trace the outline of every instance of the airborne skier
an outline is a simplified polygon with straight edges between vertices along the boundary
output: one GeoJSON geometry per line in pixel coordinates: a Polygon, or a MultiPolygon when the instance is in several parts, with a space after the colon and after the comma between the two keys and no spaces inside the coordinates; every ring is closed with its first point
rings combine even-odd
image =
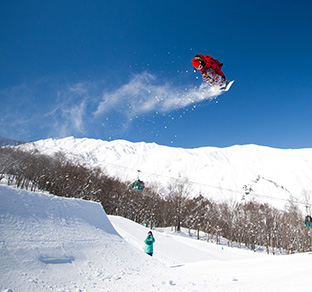
{"type": "Polygon", "coordinates": [[[219,62],[219,61],[208,55],[204,55],[198,54],[200,55],[196,55],[194,59],[192,59],[192,64],[194,67],[194,72],[196,72],[196,70],[200,70],[203,80],[207,82],[212,86],[214,85],[218,85],[220,86],[220,90],[224,90],[227,91],[233,82],[234,81],[228,82],[227,79],[224,74],[221,70],[221,68],[223,64],[219,62]]]}

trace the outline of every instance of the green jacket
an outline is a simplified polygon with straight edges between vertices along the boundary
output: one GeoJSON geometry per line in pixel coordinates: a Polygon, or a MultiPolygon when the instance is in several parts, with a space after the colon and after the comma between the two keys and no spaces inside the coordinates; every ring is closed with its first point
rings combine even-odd
{"type": "Polygon", "coordinates": [[[305,224],[307,227],[311,227],[312,225],[311,217],[309,216],[308,215],[305,219],[305,224]],[[310,219],[308,222],[308,217],[310,219]]]}
{"type": "Polygon", "coordinates": [[[311,227],[312,226],[312,222],[310,222],[306,221],[305,223],[307,227],[311,227]]]}
{"type": "Polygon", "coordinates": [[[147,253],[153,253],[153,244],[155,241],[154,237],[152,236],[146,236],[148,237],[144,240],[145,244],[144,252],[147,253]]]}

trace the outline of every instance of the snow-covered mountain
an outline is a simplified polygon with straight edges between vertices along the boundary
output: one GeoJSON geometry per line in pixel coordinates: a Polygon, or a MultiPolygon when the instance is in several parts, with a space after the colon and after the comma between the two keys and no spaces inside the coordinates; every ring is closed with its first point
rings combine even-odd
{"type": "Polygon", "coordinates": [[[278,149],[255,145],[232,146],[224,148],[210,147],[205,147],[193,149],[187,149],[162,146],[152,143],[134,143],[122,140],[108,141],[89,139],[78,139],[71,137],[61,139],[48,139],[26,144],[19,146],[23,149],[36,150],[48,155],[61,151],[69,158],[87,166],[97,166],[102,168],[110,175],[119,178],[123,181],[132,181],[137,179],[138,173],[147,186],[153,186],[154,183],[165,188],[170,182],[183,182],[186,178],[190,183],[193,196],[200,192],[205,196],[218,200],[240,200],[244,198],[248,200],[252,198],[262,202],[267,202],[278,207],[283,207],[291,197],[301,202],[306,203],[302,195],[312,193],[312,149],[278,149]]]}

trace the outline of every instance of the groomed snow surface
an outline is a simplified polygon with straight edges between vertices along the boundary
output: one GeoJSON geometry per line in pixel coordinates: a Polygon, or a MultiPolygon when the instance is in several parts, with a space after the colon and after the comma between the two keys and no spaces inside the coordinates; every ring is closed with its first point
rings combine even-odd
{"type": "Polygon", "coordinates": [[[33,193],[0,185],[0,261],[1,265],[0,292],[61,291],[88,291],[214,291],[303,291],[311,289],[311,271],[312,253],[281,256],[275,256],[258,253],[192,239],[185,234],[177,234],[167,229],[152,230],[156,241],[154,247],[154,256],[150,257],[143,252],[144,242],[148,229],[124,218],[106,215],[100,204],[76,199],[63,198],[41,193],[33,193]]]}

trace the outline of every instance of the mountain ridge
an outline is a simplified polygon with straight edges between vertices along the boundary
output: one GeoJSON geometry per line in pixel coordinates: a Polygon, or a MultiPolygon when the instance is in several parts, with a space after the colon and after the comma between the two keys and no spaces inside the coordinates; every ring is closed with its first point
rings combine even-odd
{"type": "Polygon", "coordinates": [[[266,146],[260,146],[255,144],[237,145],[221,148],[211,146],[190,149],[165,146],[154,143],[138,142],[133,143],[126,140],[105,141],[97,139],[67,137],[62,139],[47,139],[21,145],[17,147],[26,150],[35,150],[41,153],[51,155],[61,150],[68,158],[86,166],[99,167],[104,170],[110,175],[124,181],[131,182],[139,177],[149,186],[160,185],[164,188],[173,181],[189,181],[192,191],[220,200],[241,200],[249,197],[278,206],[283,207],[291,197],[302,201],[302,193],[312,191],[312,178],[308,175],[312,173],[312,149],[308,148],[300,149],[279,149],[266,146]],[[253,182],[260,177],[257,183],[253,182]]]}

